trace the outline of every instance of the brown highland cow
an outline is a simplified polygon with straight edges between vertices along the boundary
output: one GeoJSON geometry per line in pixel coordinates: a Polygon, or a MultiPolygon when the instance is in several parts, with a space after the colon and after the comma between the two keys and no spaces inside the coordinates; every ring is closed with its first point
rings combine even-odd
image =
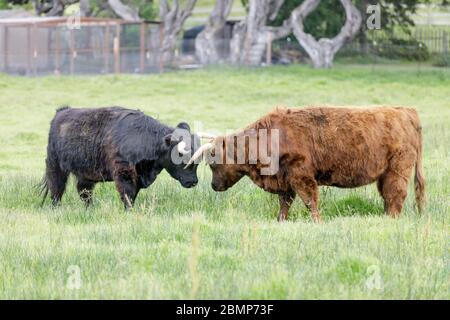
{"type": "MultiPolygon", "coordinates": [[[[417,112],[413,109],[388,107],[367,109],[315,107],[299,109],[276,109],[236,134],[213,138],[210,143],[203,145],[193,156],[190,161],[195,161],[208,149],[207,157],[212,171],[212,188],[216,191],[225,191],[239,181],[243,176],[247,176],[257,185],[267,191],[279,195],[280,210],[278,220],[283,222],[287,217],[288,211],[296,195],[300,197],[310,211],[314,221],[322,221],[319,212],[318,186],[333,186],[343,188],[353,188],[376,182],[380,194],[384,200],[385,212],[394,217],[400,216],[407,193],[407,185],[413,168],[415,165],[415,191],[418,210],[421,211],[424,203],[424,181],[422,165],[422,138],[421,127],[417,112]],[[269,139],[274,129],[278,129],[278,169],[274,174],[262,175],[260,170],[265,167],[259,153],[261,146],[261,130],[266,131],[269,139]],[[258,145],[256,162],[250,160],[251,149],[249,139],[250,133],[256,132],[258,145]],[[230,154],[234,157],[239,153],[239,145],[243,150],[245,161],[227,161],[230,154]],[[238,137],[244,136],[244,143],[238,144],[238,137]]],[[[267,142],[267,150],[273,149],[273,145],[267,142]]]]}

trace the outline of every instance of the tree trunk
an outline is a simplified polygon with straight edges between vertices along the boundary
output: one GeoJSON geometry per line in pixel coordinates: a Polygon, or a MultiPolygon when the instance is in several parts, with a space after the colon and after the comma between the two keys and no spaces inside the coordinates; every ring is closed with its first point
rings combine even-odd
{"type": "Polygon", "coordinates": [[[270,27],[266,25],[268,21],[276,18],[278,11],[285,0],[249,0],[249,11],[246,19],[242,21],[234,27],[232,39],[230,43],[230,59],[233,64],[260,65],[268,44],[271,45],[270,41],[275,40],[288,35],[291,31],[288,20],[284,22],[282,26],[278,27],[270,27]]]}
{"type": "Polygon", "coordinates": [[[344,25],[337,36],[332,39],[324,38],[317,40],[311,35],[304,32],[303,22],[307,15],[319,6],[320,0],[305,0],[301,5],[294,9],[291,15],[291,23],[294,35],[310,57],[315,68],[328,68],[332,67],[333,60],[335,55],[342,46],[348,41],[352,39],[359,29],[361,24],[361,15],[357,8],[353,5],[351,0],[340,0],[346,12],[346,21],[344,25]]]}
{"type": "Polygon", "coordinates": [[[108,0],[109,5],[116,15],[125,20],[134,21],[139,21],[140,19],[138,12],[138,10],[130,6],[128,6],[124,4],[119,0],[108,0]]]}
{"type": "Polygon", "coordinates": [[[212,12],[211,13],[203,31],[198,34],[195,40],[195,48],[197,57],[202,64],[211,64],[220,62],[223,56],[221,54],[220,49],[224,40],[221,36],[221,32],[225,26],[227,18],[231,10],[233,0],[217,0],[212,12]]]}
{"type": "Polygon", "coordinates": [[[160,0],[159,16],[162,23],[162,37],[161,42],[162,44],[160,50],[162,62],[164,65],[172,63],[174,59],[174,50],[177,43],[179,32],[180,32],[185,21],[191,14],[197,0],[187,0],[184,9],[180,10],[179,0],[173,0],[172,8],[170,8],[166,0],[160,0]]]}
{"type": "Polygon", "coordinates": [[[43,14],[50,17],[57,16],[62,16],[64,13],[65,5],[63,1],[61,0],[53,0],[49,2],[42,0],[33,0],[33,5],[37,16],[39,16],[43,14]]]}
{"type": "MultiPolygon", "coordinates": [[[[369,50],[367,34],[367,27],[365,23],[362,23],[358,37],[359,47],[360,45],[360,50],[363,54],[367,55],[369,54],[369,50]]],[[[368,0],[361,0],[360,6],[358,7],[363,9],[361,10],[360,10],[362,18],[362,21],[367,21],[367,16],[366,9],[369,4],[370,4],[368,0]]]]}
{"type": "Polygon", "coordinates": [[[59,0],[54,0],[53,3],[53,5],[49,12],[47,12],[46,16],[62,16],[64,13],[65,6],[63,2],[59,0]]]}
{"type": "Polygon", "coordinates": [[[80,0],[79,6],[80,14],[81,17],[87,17],[91,15],[90,4],[90,0],[80,0]]]}

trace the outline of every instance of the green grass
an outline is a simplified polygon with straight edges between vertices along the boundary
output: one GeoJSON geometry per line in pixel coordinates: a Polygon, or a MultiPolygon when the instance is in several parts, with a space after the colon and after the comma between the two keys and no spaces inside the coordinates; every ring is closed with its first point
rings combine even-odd
{"type": "Polygon", "coordinates": [[[61,77],[25,78],[0,75],[0,298],[254,298],[299,299],[323,298],[450,299],[449,237],[450,173],[449,167],[450,123],[450,71],[430,69],[419,70],[407,66],[359,67],[338,65],[332,70],[316,70],[298,66],[254,69],[215,69],[141,76],[61,77]],[[316,104],[359,105],[403,105],[416,107],[420,113],[424,134],[424,162],[427,185],[428,208],[423,215],[415,214],[411,187],[402,218],[395,220],[383,215],[382,202],[374,186],[348,190],[324,187],[321,191],[321,211],[325,222],[319,225],[311,222],[307,212],[297,199],[286,224],[277,223],[278,198],[264,192],[245,179],[225,193],[215,193],[209,186],[211,175],[207,167],[200,165],[198,187],[186,190],[163,173],[152,186],[139,194],[136,206],[131,212],[125,213],[113,185],[109,183],[96,185],[94,206],[86,210],[79,200],[71,180],[60,207],[53,209],[47,202],[41,209],[35,187],[43,174],[47,132],[56,108],[64,104],[79,106],[122,105],[140,109],[172,126],[182,120],[204,122],[204,130],[221,132],[242,127],[278,105],[293,106],[316,104]],[[73,265],[79,268],[82,282],[79,289],[70,289],[73,265]]]}

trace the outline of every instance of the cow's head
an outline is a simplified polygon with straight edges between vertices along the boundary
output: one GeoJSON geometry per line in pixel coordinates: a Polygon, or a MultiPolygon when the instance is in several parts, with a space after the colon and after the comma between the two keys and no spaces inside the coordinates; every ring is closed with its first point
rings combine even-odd
{"type": "Polygon", "coordinates": [[[236,150],[231,151],[230,149],[235,147],[234,141],[229,141],[231,137],[216,137],[200,133],[198,134],[202,137],[206,137],[212,140],[208,143],[202,145],[191,158],[189,163],[194,163],[205,154],[206,162],[210,167],[212,171],[212,179],[211,186],[214,191],[225,191],[231,187],[241,179],[245,174],[244,167],[242,164],[236,163],[236,150]]]}
{"type": "Polygon", "coordinates": [[[183,122],[178,124],[174,131],[163,138],[163,148],[164,152],[162,158],[163,166],[172,177],[180,182],[183,187],[188,188],[193,187],[198,183],[197,172],[198,163],[191,163],[187,165],[190,158],[197,150],[200,146],[200,139],[196,134],[191,134],[189,125],[183,122]]]}

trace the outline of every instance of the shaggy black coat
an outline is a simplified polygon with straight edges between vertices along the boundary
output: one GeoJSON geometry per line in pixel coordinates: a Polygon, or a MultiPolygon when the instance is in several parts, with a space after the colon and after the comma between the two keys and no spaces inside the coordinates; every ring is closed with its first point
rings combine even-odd
{"type": "Polygon", "coordinates": [[[132,205],[140,189],[150,186],[162,170],[166,169],[171,176],[179,181],[183,187],[194,187],[198,181],[196,173],[197,164],[184,168],[186,160],[176,165],[170,156],[177,151],[177,144],[181,141],[178,134],[174,135],[175,129],[185,130],[190,138],[185,149],[191,151],[183,158],[188,159],[190,155],[198,149],[200,141],[197,136],[191,135],[189,125],[183,122],[174,128],[165,125],[139,111],[116,107],[89,109],[81,109],[66,107],[61,107],[57,112],[51,123],[47,149],[46,172],[43,182],[44,200],[49,190],[53,204],[57,204],[63,195],[70,172],[77,178],[77,189],[82,200],[89,204],[92,197],[92,190],[97,182],[114,181],[117,189],[126,208],[132,205]]]}

